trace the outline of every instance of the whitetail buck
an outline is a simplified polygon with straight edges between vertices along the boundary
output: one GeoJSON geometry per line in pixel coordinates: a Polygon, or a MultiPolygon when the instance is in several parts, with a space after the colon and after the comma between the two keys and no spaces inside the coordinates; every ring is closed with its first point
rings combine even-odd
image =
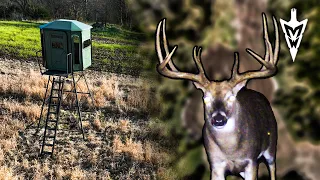
{"type": "Polygon", "coordinates": [[[246,84],[250,79],[259,78],[267,78],[275,75],[277,71],[276,63],[277,64],[279,49],[279,35],[277,21],[273,18],[276,39],[274,51],[268,37],[267,22],[265,14],[262,15],[263,20],[264,38],[266,51],[264,59],[250,49],[246,51],[255,58],[262,66],[259,70],[239,73],[239,60],[238,53],[235,53],[234,65],[233,65],[231,78],[223,81],[209,81],[206,75],[200,59],[202,49],[194,46],[193,57],[200,74],[195,74],[178,71],[171,59],[178,46],[176,46],[169,52],[165,31],[165,19],[159,22],[156,33],[156,49],[160,63],[157,68],[158,72],[162,75],[170,78],[179,79],[186,79],[192,81],[196,88],[201,89],[203,93],[204,111],[205,123],[203,129],[203,135],[204,143],[211,171],[211,179],[225,179],[226,173],[239,174],[247,180],[253,180],[257,178],[257,174],[258,160],[263,156],[266,160],[270,171],[271,179],[275,180],[275,169],[277,138],[277,123],[270,105],[265,96],[258,92],[246,88],[246,84]],[[161,30],[163,47],[161,47],[160,34],[161,30]],[[163,58],[162,50],[165,50],[165,58],[163,58]]]}

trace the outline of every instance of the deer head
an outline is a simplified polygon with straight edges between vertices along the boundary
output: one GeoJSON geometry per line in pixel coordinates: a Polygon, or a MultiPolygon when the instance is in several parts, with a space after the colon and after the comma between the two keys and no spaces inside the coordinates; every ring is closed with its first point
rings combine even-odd
{"type": "Polygon", "coordinates": [[[160,64],[158,65],[157,69],[160,74],[167,77],[175,79],[185,79],[193,82],[196,88],[202,90],[203,94],[203,99],[205,110],[205,117],[207,122],[216,128],[222,128],[233,113],[237,94],[247,83],[250,79],[259,78],[267,78],[273,76],[277,73],[277,66],[276,68],[279,50],[279,36],[277,23],[275,17],[273,19],[276,35],[275,46],[274,51],[269,40],[267,28],[267,22],[265,14],[263,14],[263,20],[264,38],[266,50],[263,58],[250,49],[246,49],[247,52],[262,65],[260,69],[254,71],[250,71],[239,73],[239,57],[237,51],[234,55],[234,62],[230,79],[223,80],[221,81],[209,80],[206,75],[201,60],[201,47],[195,46],[193,50],[193,59],[199,72],[198,74],[195,74],[179,71],[172,61],[172,57],[178,47],[176,44],[170,53],[166,37],[165,28],[165,19],[159,22],[156,33],[156,49],[160,64]],[[161,45],[161,33],[162,35],[163,48],[161,45]],[[162,52],[164,49],[165,55],[162,52]]]}

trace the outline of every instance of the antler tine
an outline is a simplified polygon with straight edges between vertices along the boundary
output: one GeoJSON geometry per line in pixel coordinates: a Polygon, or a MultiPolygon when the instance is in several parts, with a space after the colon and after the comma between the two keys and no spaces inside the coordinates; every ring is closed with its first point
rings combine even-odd
{"type": "MultiPolygon", "coordinates": [[[[271,44],[267,42],[269,42],[269,39],[267,25],[266,18],[264,12],[263,14],[263,32],[265,39],[264,37],[265,42],[265,46],[266,50],[264,60],[265,58],[267,62],[268,61],[270,60],[270,55],[269,51],[271,44]]],[[[266,69],[264,65],[262,68],[262,70],[265,70],[266,69]]]]}
{"type": "Polygon", "coordinates": [[[201,55],[202,49],[200,46],[199,49],[196,45],[193,50],[193,58],[199,71],[199,75],[203,77],[204,80],[209,80],[206,77],[202,62],[201,61],[201,55]]]}
{"type": "Polygon", "coordinates": [[[264,78],[269,77],[275,74],[277,70],[276,64],[277,64],[278,55],[279,51],[279,32],[276,20],[273,16],[273,20],[274,26],[276,39],[274,52],[273,54],[273,49],[271,44],[269,40],[267,23],[267,19],[265,14],[263,12],[262,16],[263,22],[263,27],[265,46],[266,50],[265,54],[264,59],[256,53],[250,49],[248,47],[246,50],[249,54],[257,60],[262,66],[263,67],[259,70],[248,72],[243,73],[239,74],[236,68],[239,64],[238,56],[236,54],[235,59],[235,63],[233,69],[233,73],[232,77],[234,82],[237,83],[247,80],[255,78],[264,78]]]}
{"type": "Polygon", "coordinates": [[[274,60],[273,62],[276,66],[278,59],[278,54],[280,49],[279,44],[280,44],[279,39],[279,35],[278,24],[276,20],[275,16],[273,16],[273,20],[275,33],[276,38],[275,43],[275,50],[273,60],[274,60]]]}
{"type": "Polygon", "coordinates": [[[266,68],[271,68],[270,66],[273,62],[272,58],[273,58],[272,48],[271,44],[269,40],[267,24],[267,21],[265,13],[263,13],[262,16],[263,22],[264,38],[266,46],[266,48],[265,59],[261,58],[258,54],[251,50],[252,49],[247,48],[246,51],[256,59],[261,64],[266,68]],[[271,62],[269,63],[267,62],[271,62]]]}
{"type": "Polygon", "coordinates": [[[230,77],[234,80],[237,79],[239,67],[239,55],[236,51],[234,54],[234,63],[232,69],[232,77],[230,77]]]}
{"type": "MultiPolygon", "coordinates": [[[[163,35],[162,33],[163,37],[163,43],[166,54],[169,54],[168,44],[165,31],[166,27],[165,29],[166,25],[166,19],[163,19],[162,31],[163,35]]],[[[172,62],[173,61],[169,61],[169,63],[168,63],[170,68],[174,71],[178,71],[177,69],[172,62]]]]}
{"type": "Polygon", "coordinates": [[[273,54],[272,50],[272,46],[269,40],[269,36],[268,31],[267,21],[265,13],[262,13],[263,19],[263,23],[264,35],[266,47],[266,56],[268,57],[265,57],[265,61],[269,62],[270,60],[272,63],[273,54]]]}
{"type": "Polygon", "coordinates": [[[169,51],[165,33],[165,29],[164,24],[165,24],[165,20],[163,20],[159,22],[156,33],[156,49],[160,64],[159,64],[157,68],[159,73],[167,77],[178,79],[185,79],[190,80],[194,82],[196,82],[202,85],[206,85],[209,81],[206,77],[200,60],[201,49],[199,49],[199,51],[198,55],[194,55],[194,59],[198,68],[199,68],[199,74],[194,74],[183,72],[181,72],[177,70],[172,62],[172,57],[177,48],[176,44],[173,49],[169,54],[169,51]],[[163,37],[164,47],[166,54],[166,56],[164,60],[163,57],[161,48],[160,35],[161,26],[162,26],[163,34],[162,32],[163,37]],[[170,71],[167,66],[169,63],[169,65],[171,69],[170,71]]]}
{"type": "Polygon", "coordinates": [[[166,67],[168,63],[169,62],[171,61],[172,54],[173,55],[176,50],[178,46],[174,46],[174,49],[169,53],[171,54],[168,54],[163,62],[158,66],[160,69],[164,69],[168,67],[166,67]]]}
{"type": "Polygon", "coordinates": [[[163,21],[160,21],[158,24],[156,34],[156,49],[158,57],[158,58],[161,64],[163,61],[163,57],[161,52],[160,39],[160,29],[162,25],[163,21]]]}
{"type": "MultiPolygon", "coordinates": [[[[172,56],[177,48],[177,46],[175,46],[173,50],[169,53],[168,47],[164,47],[167,48],[166,52],[166,56],[164,61],[161,48],[160,36],[160,32],[161,26],[163,26],[165,22],[165,19],[162,20],[164,21],[160,21],[157,28],[156,35],[156,49],[160,64],[158,67],[158,69],[166,69],[167,64],[170,62],[172,56]]],[[[165,44],[167,42],[165,38],[165,33],[163,33],[164,35],[163,39],[165,44]]],[[[165,28],[162,29],[165,30],[165,28]]]]}

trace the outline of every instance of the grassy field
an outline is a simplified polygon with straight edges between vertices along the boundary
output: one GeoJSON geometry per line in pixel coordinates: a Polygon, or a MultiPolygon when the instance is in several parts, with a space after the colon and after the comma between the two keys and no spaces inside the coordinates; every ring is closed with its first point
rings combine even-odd
{"type": "MultiPolygon", "coordinates": [[[[76,114],[63,109],[75,101],[73,96],[63,102],[60,121],[55,150],[53,157],[43,158],[38,157],[43,135],[43,121],[41,125],[42,129],[36,134],[36,125],[40,115],[41,104],[44,97],[45,87],[47,77],[39,75],[37,64],[34,60],[35,54],[40,48],[38,23],[0,21],[0,28],[0,160],[0,179],[109,179],[149,179],[166,178],[166,163],[169,158],[169,154],[166,150],[163,130],[159,124],[150,119],[150,114],[157,111],[159,105],[156,101],[154,90],[149,80],[138,77],[142,65],[138,58],[138,41],[140,34],[124,30],[116,26],[110,26],[93,32],[93,67],[86,72],[89,85],[95,100],[95,106],[99,109],[90,113],[84,113],[84,127],[86,140],[82,140],[80,131],[75,124],[76,114]],[[119,31],[119,36],[115,35],[114,31],[119,31]]],[[[80,95],[82,108],[92,109],[91,101],[80,95]]],[[[78,84],[79,89],[85,89],[84,81],[78,84]]],[[[71,85],[66,83],[65,90],[70,89],[71,85]]]]}
{"type": "MultiPolygon", "coordinates": [[[[123,29],[121,27],[114,25],[108,25],[102,29],[93,29],[92,35],[93,39],[93,60],[91,69],[132,75],[135,76],[139,76],[142,68],[142,59],[138,55],[138,45],[140,40],[144,38],[143,34],[138,33],[123,29]]],[[[39,26],[43,23],[27,22],[5,21],[0,21],[0,55],[17,59],[30,60],[35,60],[37,51],[41,50],[39,26]]]]}

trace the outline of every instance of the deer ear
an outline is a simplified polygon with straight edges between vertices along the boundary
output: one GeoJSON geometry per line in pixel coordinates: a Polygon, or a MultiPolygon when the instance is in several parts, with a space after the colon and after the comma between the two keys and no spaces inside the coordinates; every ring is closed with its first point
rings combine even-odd
{"type": "Polygon", "coordinates": [[[234,95],[238,95],[237,94],[244,86],[245,88],[246,82],[246,81],[243,81],[237,84],[237,85],[233,87],[232,91],[234,95]]]}
{"type": "Polygon", "coordinates": [[[198,89],[202,90],[204,93],[205,91],[204,87],[200,84],[196,82],[193,82],[194,86],[198,89]]]}

